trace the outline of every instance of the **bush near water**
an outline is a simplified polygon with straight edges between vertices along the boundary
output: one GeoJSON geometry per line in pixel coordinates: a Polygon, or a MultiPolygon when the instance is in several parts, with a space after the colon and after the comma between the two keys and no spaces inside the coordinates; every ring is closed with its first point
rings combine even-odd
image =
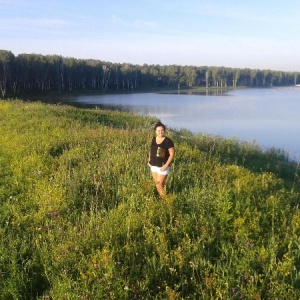
{"type": "Polygon", "coordinates": [[[299,186],[297,165],[286,160],[279,151],[261,152],[257,146],[232,140],[202,135],[193,135],[185,130],[171,130],[167,133],[175,142],[177,152],[172,172],[167,181],[168,198],[162,200],[157,196],[147,165],[147,159],[153,124],[157,119],[134,115],[130,113],[76,108],[64,106],[5,100],[0,103],[0,299],[234,299],[300,299],[300,237],[299,186]]]}

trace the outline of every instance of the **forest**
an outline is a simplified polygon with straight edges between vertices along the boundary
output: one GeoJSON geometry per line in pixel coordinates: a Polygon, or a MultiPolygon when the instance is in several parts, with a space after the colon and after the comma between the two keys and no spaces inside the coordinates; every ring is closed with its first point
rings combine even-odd
{"type": "Polygon", "coordinates": [[[255,87],[265,87],[289,85],[296,85],[300,80],[300,73],[268,70],[234,68],[211,66],[149,65],[138,65],[127,63],[115,63],[92,59],[80,59],[69,57],[63,57],[59,55],[23,54],[15,55],[10,51],[0,49],[0,90],[2,98],[9,96],[15,96],[25,93],[47,92],[58,91],[63,92],[95,90],[101,92],[127,91],[142,90],[157,88],[175,89],[182,88],[213,87],[222,88],[242,86],[255,87]]]}

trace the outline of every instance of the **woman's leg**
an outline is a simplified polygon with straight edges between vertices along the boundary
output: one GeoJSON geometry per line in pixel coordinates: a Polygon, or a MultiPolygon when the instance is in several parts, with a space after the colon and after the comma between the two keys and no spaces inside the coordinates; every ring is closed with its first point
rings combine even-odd
{"type": "Polygon", "coordinates": [[[165,188],[164,188],[167,177],[167,175],[157,174],[159,173],[153,172],[151,173],[156,186],[156,188],[160,196],[162,197],[166,195],[165,188]]]}
{"type": "Polygon", "coordinates": [[[154,182],[156,186],[156,190],[157,189],[158,175],[158,173],[156,172],[151,172],[152,177],[154,182]]]}

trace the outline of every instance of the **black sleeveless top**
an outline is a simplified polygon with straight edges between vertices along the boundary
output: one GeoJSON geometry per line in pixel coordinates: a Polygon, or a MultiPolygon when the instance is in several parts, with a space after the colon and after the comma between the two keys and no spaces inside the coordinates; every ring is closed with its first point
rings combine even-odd
{"type": "Polygon", "coordinates": [[[156,140],[155,136],[152,140],[151,144],[150,153],[150,165],[154,166],[161,167],[166,163],[170,155],[169,153],[169,149],[175,146],[173,142],[170,138],[166,137],[165,138],[162,143],[158,144],[157,145],[156,140]]]}

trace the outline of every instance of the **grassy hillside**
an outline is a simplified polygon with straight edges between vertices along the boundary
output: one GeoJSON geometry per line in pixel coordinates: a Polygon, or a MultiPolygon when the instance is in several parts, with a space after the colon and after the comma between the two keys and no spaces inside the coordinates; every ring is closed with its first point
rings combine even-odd
{"type": "Polygon", "coordinates": [[[17,101],[0,101],[0,299],[231,299],[300,299],[300,223],[297,167],[285,160],[278,151],[261,152],[258,147],[236,141],[201,135],[193,135],[184,130],[167,132],[176,145],[176,159],[167,183],[168,197],[162,201],[156,194],[147,165],[147,158],[154,119],[136,116],[132,114],[17,101]]]}

